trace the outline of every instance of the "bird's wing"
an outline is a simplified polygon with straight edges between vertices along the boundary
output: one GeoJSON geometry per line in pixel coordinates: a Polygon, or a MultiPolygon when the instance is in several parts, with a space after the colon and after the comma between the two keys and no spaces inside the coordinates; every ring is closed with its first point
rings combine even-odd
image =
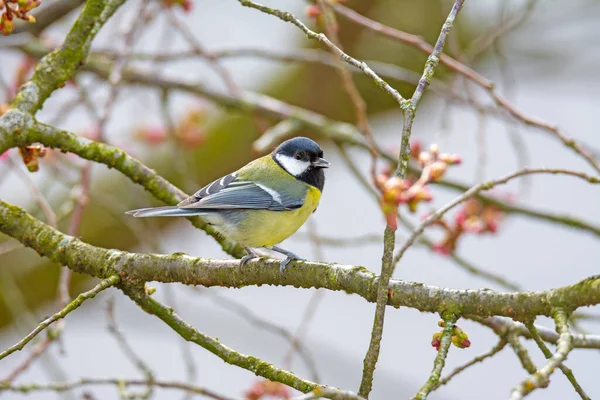
{"type": "Polygon", "coordinates": [[[303,204],[303,200],[297,200],[276,191],[262,184],[243,180],[238,180],[237,173],[232,173],[211,183],[203,188],[187,199],[178,204],[178,208],[189,209],[263,209],[275,211],[282,211],[300,208],[303,204]]]}

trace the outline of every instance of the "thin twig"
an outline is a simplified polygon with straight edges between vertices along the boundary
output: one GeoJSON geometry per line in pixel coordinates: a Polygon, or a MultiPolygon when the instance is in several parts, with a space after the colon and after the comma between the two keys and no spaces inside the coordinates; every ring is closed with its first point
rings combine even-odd
{"type": "Polygon", "coordinates": [[[259,4],[249,0],[237,0],[243,6],[253,8],[265,13],[275,16],[284,21],[292,23],[302,30],[306,34],[308,38],[316,40],[322,43],[345,62],[361,70],[375,82],[375,84],[391,95],[398,103],[402,107],[404,107],[405,101],[399,92],[392,87],[371,69],[366,63],[359,61],[345,53],[328,39],[326,35],[317,33],[311,30],[295,16],[288,12],[282,11],[259,4]]]}
{"type": "Polygon", "coordinates": [[[430,376],[426,383],[421,388],[413,399],[414,400],[424,400],[428,397],[429,393],[437,387],[440,379],[443,368],[444,368],[449,349],[452,343],[452,337],[456,321],[456,316],[452,316],[444,318],[444,328],[440,340],[440,346],[436,357],[434,361],[434,365],[430,376]]]}
{"type": "Polygon", "coordinates": [[[404,178],[407,170],[410,156],[410,139],[412,131],[412,125],[416,114],[417,108],[426,89],[430,84],[442,56],[447,36],[452,28],[456,17],[462,8],[464,0],[456,0],[448,16],[443,25],[435,45],[432,49],[426,62],[423,73],[415,90],[407,106],[403,110],[403,125],[400,152],[398,158],[398,166],[395,174],[401,178],[404,178]]]}
{"type": "Polygon", "coordinates": [[[526,396],[534,390],[538,388],[547,386],[550,376],[559,365],[565,360],[572,348],[572,337],[569,331],[568,324],[568,315],[563,309],[557,308],[553,316],[560,336],[557,345],[556,352],[550,357],[545,365],[532,374],[529,378],[524,381],[513,390],[510,400],[520,400],[526,396]]]}
{"type": "MultiPolygon", "coordinates": [[[[468,317],[474,320],[481,324],[492,328],[495,332],[501,336],[509,330],[520,336],[524,337],[528,339],[533,339],[532,334],[523,323],[513,321],[507,318],[499,317],[480,318],[472,316],[468,317]]],[[[600,335],[584,334],[572,334],[572,344],[574,348],[593,348],[600,349],[600,335]]],[[[556,344],[560,336],[553,330],[539,325],[535,325],[537,333],[545,342],[556,344]]]]}
{"type": "Polygon", "coordinates": [[[182,390],[191,393],[200,395],[217,400],[233,400],[203,387],[196,386],[180,382],[170,381],[162,381],[158,380],[150,381],[136,379],[98,378],[82,378],[76,381],[59,383],[39,384],[35,383],[16,385],[4,385],[0,382],[0,392],[7,391],[26,393],[41,391],[50,391],[61,392],[73,390],[81,387],[97,385],[131,386],[145,386],[150,385],[161,388],[182,390]]]}
{"type": "Polygon", "coordinates": [[[151,369],[146,363],[145,361],[140,358],[130,345],[122,331],[118,327],[114,313],[114,298],[109,298],[107,304],[106,313],[108,321],[108,330],[113,335],[125,357],[130,360],[133,365],[144,375],[148,385],[146,392],[140,395],[141,398],[146,399],[151,398],[153,391],[153,383],[155,379],[154,374],[151,369]]]}
{"type": "MultiPolygon", "coordinates": [[[[291,344],[291,350],[296,350],[304,362],[311,375],[311,377],[315,382],[319,382],[318,375],[316,368],[316,363],[310,351],[304,347],[301,341],[297,341],[295,335],[289,330],[260,316],[250,308],[228,297],[218,295],[208,290],[207,293],[218,306],[228,309],[254,326],[277,335],[291,344]]],[[[284,359],[283,364],[283,368],[289,368],[289,364],[284,359]]]]}
{"type": "MultiPolygon", "coordinates": [[[[383,330],[385,311],[388,298],[388,287],[390,279],[393,274],[397,261],[393,257],[395,242],[395,229],[388,225],[385,230],[384,237],[384,248],[382,260],[382,267],[377,290],[377,301],[370,343],[363,364],[363,371],[359,393],[362,397],[367,397],[371,391],[374,371],[379,355],[383,330]]],[[[410,154],[410,139],[412,125],[418,104],[436,69],[439,63],[439,58],[443,50],[448,32],[452,27],[455,18],[462,7],[463,0],[456,0],[442,28],[434,49],[426,62],[423,74],[407,107],[403,107],[404,120],[401,141],[401,145],[396,175],[403,179],[407,173],[410,154]]]]}
{"type": "MultiPolygon", "coordinates": [[[[533,339],[543,353],[547,360],[552,357],[552,353],[540,336],[536,327],[532,321],[525,323],[530,332],[533,339]]],[[[574,389],[580,396],[584,400],[591,400],[577,381],[571,369],[567,367],[563,362],[558,366],[567,378],[572,385],[574,389]]]]}
{"type": "Polygon", "coordinates": [[[54,322],[65,317],[77,308],[86,300],[95,297],[100,292],[118,283],[120,279],[118,275],[114,275],[103,280],[92,289],[77,296],[78,297],[60,311],[43,321],[30,333],[17,343],[1,353],[0,354],[0,360],[15,352],[23,349],[27,343],[28,343],[36,336],[54,322]]]}
{"type": "Polygon", "coordinates": [[[482,362],[487,359],[492,357],[496,354],[503,350],[506,346],[508,342],[505,338],[501,338],[497,344],[489,351],[481,355],[474,358],[468,362],[458,367],[446,376],[440,380],[433,390],[437,389],[441,386],[446,384],[455,376],[472,366],[482,362]]]}
{"type": "Polygon", "coordinates": [[[48,224],[49,225],[55,228],[57,227],[57,217],[51,206],[44,195],[39,189],[29,173],[24,170],[22,166],[18,163],[10,156],[6,159],[13,171],[15,171],[29,188],[31,194],[35,202],[44,215],[48,224]]]}
{"type": "Polygon", "coordinates": [[[235,81],[228,70],[220,63],[218,58],[211,53],[207,52],[196,38],[193,33],[185,24],[181,22],[173,12],[169,6],[166,10],[166,16],[169,21],[171,26],[175,28],[179,32],[192,48],[192,53],[205,59],[210,66],[220,77],[228,91],[232,95],[238,95],[241,93],[241,89],[235,81]]]}
{"type": "Polygon", "coordinates": [[[362,397],[361,397],[350,391],[346,391],[338,389],[326,388],[317,388],[310,392],[300,396],[292,398],[291,400],[309,400],[321,398],[325,397],[330,399],[341,400],[366,400],[362,397]]]}
{"type": "Polygon", "coordinates": [[[538,168],[534,169],[530,169],[526,168],[497,179],[481,183],[472,187],[449,203],[427,217],[413,232],[394,258],[394,264],[398,262],[409,247],[413,244],[416,239],[428,226],[442,218],[446,212],[481,192],[488,190],[500,184],[504,184],[513,179],[519,177],[532,174],[563,174],[579,178],[587,181],[592,184],[600,184],[600,178],[593,177],[580,172],[561,169],[538,168]]]}
{"type": "MultiPolygon", "coordinates": [[[[452,70],[461,74],[486,90],[497,105],[505,110],[514,118],[518,120],[525,125],[535,127],[549,133],[554,136],[566,146],[570,148],[584,158],[596,171],[600,172],[600,166],[598,162],[590,152],[572,138],[567,136],[559,127],[538,118],[527,115],[519,110],[504,97],[497,93],[494,83],[467,66],[448,56],[442,54],[439,61],[452,70]]],[[[340,4],[332,4],[333,8],[339,13],[352,21],[373,31],[402,42],[414,47],[427,54],[433,53],[434,48],[426,42],[421,37],[397,30],[369,19],[340,4]]]]}

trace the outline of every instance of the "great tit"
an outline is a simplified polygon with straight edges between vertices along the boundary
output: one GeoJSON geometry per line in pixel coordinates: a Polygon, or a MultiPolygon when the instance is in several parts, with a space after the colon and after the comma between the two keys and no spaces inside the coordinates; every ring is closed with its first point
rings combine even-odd
{"type": "Polygon", "coordinates": [[[199,216],[221,233],[244,247],[248,254],[241,259],[241,265],[258,256],[251,248],[262,248],[273,250],[286,256],[280,264],[280,273],[292,259],[302,259],[291,252],[276,246],[296,232],[316,209],[319,203],[325,180],[323,169],[329,167],[330,163],[323,158],[323,151],[315,141],[304,137],[295,137],[282,143],[270,154],[252,161],[240,169],[209,184],[175,206],[138,209],[126,212],[136,217],[175,216],[199,216]]]}

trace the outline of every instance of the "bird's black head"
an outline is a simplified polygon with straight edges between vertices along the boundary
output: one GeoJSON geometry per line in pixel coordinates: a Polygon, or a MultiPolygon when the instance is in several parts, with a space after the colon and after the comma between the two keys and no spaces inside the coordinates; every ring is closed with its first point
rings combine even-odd
{"type": "Polygon", "coordinates": [[[317,188],[322,191],[325,179],[323,169],[329,167],[329,163],[323,158],[323,152],[317,143],[310,139],[303,137],[295,137],[284,142],[275,149],[272,154],[273,159],[284,169],[289,173],[299,179],[317,188]]]}

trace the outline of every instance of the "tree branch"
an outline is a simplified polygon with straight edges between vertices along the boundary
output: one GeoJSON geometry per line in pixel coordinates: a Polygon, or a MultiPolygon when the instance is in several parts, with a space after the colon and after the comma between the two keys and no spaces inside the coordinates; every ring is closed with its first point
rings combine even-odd
{"type": "Polygon", "coordinates": [[[118,275],[111,275],[99,283],[92,289],[79,295],[70,303],[64,308],[50,317],[41,322],[34,330],[17,343],[1,353],[0,354],[0,360],[15,352],[23,349],[27,343],[34,339],[37,335],[57,320],[64,318],[71,312],[78,308],[85,301],[96,296],[100,292],[118,283],[120,279],[118,275]]]}
{"type": "Polygon", "coordinates": [[[526,168],[497,179],[481,183],[472,187],[449,203],[430,215],[415,229],[394,258],[394,264],[398,262],[406,251],[414,242],[421,233],[429,226],[443,217],[449,210],[482,192],[490,189],[501,184],[504,184],[513,179],[521,176],[533,174],[564,174],[582,179],[592,184],[600,184],[600,178],[589,176],[583,173],[568,170],[541,168],[534,169],[526,168]]]}
{"type": "MultiPolygon", "coordinates": [[[[377,276],[364,267],[302,261],[292,261],[284,277],[279,274],[279,260],[267,259],[252,260],[241,268],[238,260],[219,260],[193,257],[180,253],[165,255],[132,253],[93,246],[78,239],[59,232],[38,220],[20,208],[0,201],[0,231],[16,239],[39,254],[78,272],[102,278],[117,274],[123,279],[132,282],[178,282],[202,286],[242,287],[250,285],[286,285],[305,288],[323,288],[331,290],[340,290],[359,295],[369,302],[376,300],[377,276]]],[[[482,317],[497,315],[523,320],[538,315],[552,316],[553,309],[558,306],[571,310],[584,306],[600,304],[600,276],[594,276],[573,285],[544,291],[507,293],[484,289],[476,290],[472,289],[462,290],[442,288],[430,285],[396,280],[390,280],[388,305],[395,307],[408,307],[425,312],[438,313],[446,311],[459,315],[470,315],[482,317]]]]}
{"type": "Polygon", "coordinates": [[[82,378],[76,381],[69,382],[42,384],[33,383],[31,384],[11,385],[0,382],[0,392],[5,391],[28,393],[38,391],[48,391],[63,392],[76,389],[80,387],[97,385],[132,386],[143,386],[150,385],[161,388],[170,389],[177,389],[211,398],[217,400],[234,400],[223,396],[203,387],[195,386],[184,383],[171,381],[160,381],[156,380],[150,381],[145,380],[108,378],[82,378]]]}
{"type": "Polygon", "coordinates": [[[37,65],[33,77],[21,87],[12,103],[11,107],[20,109],[22,111],[34,114],[41,108],[47,98],[67,81],[81,64],[85,62],[92,40],[104,24],[126,0],[113,0],[109,1],[97,0],[88,0],[62,45],[52,52],[43,57],[37,65]]]}
{"type": "Polygon", "coordinates": [[[444,318],[444,328],[440,340],[440,346],[436,357],[434,361],[434,366],[430,376],[426,383],[421,388],[413,400],[423,400],[427,398],[430,392],[437,387],[443,368],[444,368],[449,349],[452,343],[452,336],[456,321],[456,317],[453,316],[444,318]]]}
{"type": "MultiPolygon", "coordinates": [[[[577,381],[571,369],[566,366],[566,365],[562,363],[558,366],[563,373],[583,400],[591,400],[577,381]]],[[[533,339],[543,353],[547,360],[553,356],[550,350],[539,335],[538,330],[532,322],[525,324],[531,333],[533,339]]]]}
{"type": "Polygon", "coordinates": [[[217,356],[227,363],[250,371],[257,375],[273,381],[280,382],[305,393],[318,388],[318,384],[301,378],[288,371],[278,368],[259,358],[242,354],[222,344],[218,340],[198,331],[179,317],[172,308],[165,306],[148,295],[142,286],[124,285],[122,290],[145,311],[158,317],[169,326],[178,334],[187,341],[194,342],[217,356]]]}
{"type": "MultiPolygon", "coordinates": [[[[388,225],[385,230],[384,237],[384,251],[382,259],[382,268],[378,283],[376,307],[370,342],[364,361],[363,373],[359,393],[366,398],[371,390],[374,370],[378,359],[383,331],[384,320],[389,288],[389,282],[398,260],[393,257],[395,242],[395,229],[388,225]]],[[[410,153],[410,139],[412,125],[419,102],[425,90],[429,85],[439,63],[439,58],[445,45],[446,37],[452,26],[455,18],[462,7],[463,0],[456,0],[442,28],[435,47],[427,61],[422,75],[410,101],[401,103],[404,118],[400,150],[396,175],[404,179],[408,168],[410,153]]],[[[375,173],[373,169],[372,174],[375,179],[375,173]]],[[[375,161],[373,160],[373,168],[375,161]]]]}
{"type": "Polygon", "coordinates": [[[302,30],[306,34],[308,38],[320,41],[342,60],[351,65],[361,70],[374,81],[376,85],[380,87],[394,98],[403,109],[406,106],[405,101],[398,91],[392,87],[385,81],[381,78],[365,63],[355,59],[344,52],[327,38],[324,34],[315,32],[311,30],[295,16],[288,12],[284,12],[273,8],[267,7],[249,0],[238,0],[242,6],[253,8],[268,14],[275,16],[283,21],[292,23],[302,30]]]}
{"type": "Polygon", "coordinates": [[[558,308],[553,312],[553,316],[556,323],[558,332],[560,336],[557,345],[557,349],[553,356],[548,359],[547,363],[514,389],[510,398],[512,400],[520,400],[536,389],[541,387],[547,385],[550,376],[559,365],[565,360],[572,348],[572,337],[568,328],[568,315],[562,308],[558,308]]]}
{"type": "MultiPolygon", "coordinates": [[[[85,159],[103,164],[110,168],[116,169],[135,183],[139,184],[156,198],[170,205],[174,205],[186,197],[185,193],[136,159],[128,155],[125,151],[109,145],[89,140],[71,133],[37,121],[31,115],[12,108],[0,118],[0,154],[12,147],[24,146],[29,144],[38,142],[48,147],[55,148],[76,154],[85,159]],[[18,131],[20,134],[10,134],[11,131],[18,131]]],[[[216,239],[222,247],[224,251],[238,258],[245,254],[244,250],[234,242],[217,234],[215,230],[199,218],[191,218],[190,220],[194,226],[205,231],[216,239]]]]}
{"type": "MultiPolygon", "coordinates": [[[[447,55],[442,54],[440,60],[444,65],[453,71],[458,73],[485,89],[497,105],[507,111],[511,116],[525,125],[535,127],[554,136],[566,146],[578,154],[593,168],[600,173],[600,166],[598,162],[590,152],[572,138],[567,136],[560,128],[540,119],[528,115],[520,111],[504,97],[497,93],[495,84],[469,67],[447,55]]],[[[433,53],[434,48],[418,36],[397,30],[372,20],[340,4],[332,4],[335,11],[352,21],[372,31],[396,40],[411,46],[427,54],[433,53]]]]}

